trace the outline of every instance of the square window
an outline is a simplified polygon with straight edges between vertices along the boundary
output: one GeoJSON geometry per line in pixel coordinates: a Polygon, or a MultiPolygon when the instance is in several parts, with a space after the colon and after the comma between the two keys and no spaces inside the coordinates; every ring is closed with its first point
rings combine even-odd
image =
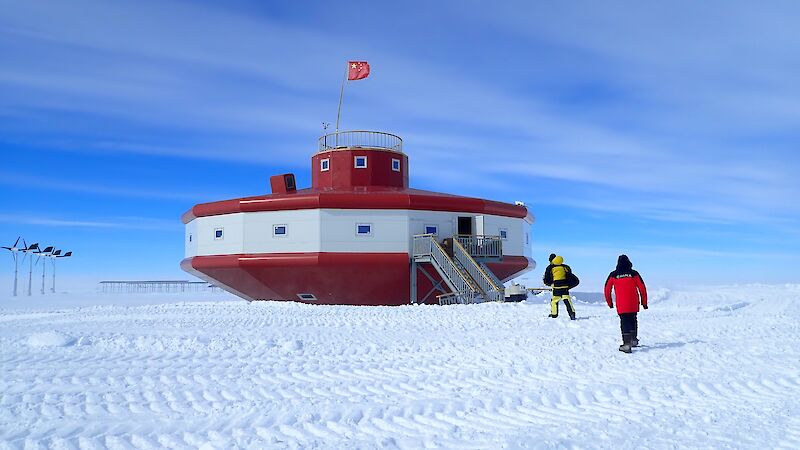
{"type": "Polygon", "coordinates": [[[357,168],[367,168],[367,156],[355,156],[354,159],[354,167],[357,168]]]}
{"type": "Polygon", "coordinates": [[[359,236],[371,236],[372,234],[372,225],[370,224],[357,224],[356,227],[356,234],[359,236]]]}
{"type": "Polygon", "coordinates": [[[278,237],[283,237],[287,235],[287,225],[285,224],[280,224],[276,225],[273,225],[273,236],[278,237]]]}
{"type": "Polygon", "coordinates": [[[217,240],[222,240],[224,237],[224,233],[223,228],[215,228],[214,235],[214,239],[217,240]]]}
{"type": "Polygon", "coordinates": [[[297,294],[298,298],[305,301],[316,301],[317,299],[313,294],[307,293],[301,293],[297,294]]]}
{"type": "Polygon", "coordinates": [[[328,171],[330,166],[330,160],[327,158],[325,159],[320,160],[320,170],[323,171],[328,171]]]}
{"type": "Polygon", "coordinates": [[[398,172],[400,172],[400,160],[398,159],[392,159],[392,170],[398,172]]]}
{"type": "Polygon", "coordinates": [[[508,233],[507,229],[502,228],[500,229],[499,230],[499,234],[501,239],[506,240],[508,237],[508,233]]]}
{"type": "Polygon", "coordinates": [[[424,228],[424,234],[431,234],[435,236],[439,235],[438,234],[438,226],[436,225],[425,225],[424,228]]]}

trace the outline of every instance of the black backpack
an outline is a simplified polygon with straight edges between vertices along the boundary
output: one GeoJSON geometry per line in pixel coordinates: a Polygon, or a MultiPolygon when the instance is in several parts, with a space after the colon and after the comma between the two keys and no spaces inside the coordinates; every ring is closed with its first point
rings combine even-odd
{"type": "Polygon", "coordinates": [[[571,271],[572,270],[568,271],[566,276],[566,280],[568,284],[568,288],[571,289],[579,285],[580,281],[578,277],[571,272],[571,271]]]}

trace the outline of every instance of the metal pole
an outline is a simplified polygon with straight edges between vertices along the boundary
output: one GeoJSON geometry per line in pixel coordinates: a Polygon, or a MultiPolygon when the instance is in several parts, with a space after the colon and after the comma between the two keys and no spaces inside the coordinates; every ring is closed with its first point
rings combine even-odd
{"type": "Polygon", "coordinates": [[[16,297],[17,295],[18,275],[18,258],[16,252],[13,256],[14,258],[15,266],[14,283],[13,296],[16,297]]]}
{"type": "Polygon", "coordinates": [[[412,256],[410,266],[410,304],[417,304],[418,300],[417,291],[418,287],[417,286],[417,266],[415,261],[413,255],[412,256]]]}
{"type": "Polygon", "coordinates": [[[32,296],[32,276],[33,258],[34,257],[30,256],[29,265],[29,275],[28,292],[28,296],[32,296]]]}
{"type": "Polygon", "coordinates": [[[46,260],[42,260],[43,264],[42,275],[41,294],[41,295],[45,295],[45,280],[46,264],[46,260]]]}
{"type": "MultiPolygon", "coordinates": [[[[346,82],[349,69],[349,61],[346,66],[342,83],[340,93],[340,97],[337,112],[336,128],[335,130],[337,134],[339,130],[339,124],[340,114],[343,96],[344,87],[346,82]]],[[[337,138],[338,140],[338,133],[337,138]]],[[[337,144],[338,147],[338,141],[337,144]]]]}
{"type": "Polygon", "coordinates": [[[52,287],[51,292],[54,293],[56,292],[55,288],[56,272],[56,261],[54,258],[52,261],[53,265],[52,282],[52,287]]]}

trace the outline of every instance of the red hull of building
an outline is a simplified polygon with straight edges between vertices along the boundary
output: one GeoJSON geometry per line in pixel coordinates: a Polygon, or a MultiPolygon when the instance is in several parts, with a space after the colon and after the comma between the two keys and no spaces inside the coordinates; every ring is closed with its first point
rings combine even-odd
{"type": "MultiPolygon", "coordinates": [[[[249,300],[269,300],[302,301],[297,294],[313,294],[318,300],[305,303],[351,305],[404,305],[410,303],[410,262],[408,253],[285,253],[281,254],[252,254],[197,256],[183,260],[181,265],[184,270],[249,300]]],[[[502,261],[486,263],[490,270],[499,278],[505,281],[526,272],[533,262],[522,256],[504,256],[502,261]]],[[[423,264],[428,276],[418,271],[418,298],[421,299],[432,291],[434,282],[438,283],[441,279],[433,267],[423,264]]],[[[427,298],[427,303],[438,303],[434,294],[427,298]]]]}

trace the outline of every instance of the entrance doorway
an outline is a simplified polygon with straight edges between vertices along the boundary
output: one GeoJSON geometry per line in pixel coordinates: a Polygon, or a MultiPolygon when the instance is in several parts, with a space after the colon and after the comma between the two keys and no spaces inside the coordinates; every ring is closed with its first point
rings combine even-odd
{"type": "Polygon", "coordinates": [[[472,217],[458,217],[457,230],[457,235],[473,235],[472,217]]]}

